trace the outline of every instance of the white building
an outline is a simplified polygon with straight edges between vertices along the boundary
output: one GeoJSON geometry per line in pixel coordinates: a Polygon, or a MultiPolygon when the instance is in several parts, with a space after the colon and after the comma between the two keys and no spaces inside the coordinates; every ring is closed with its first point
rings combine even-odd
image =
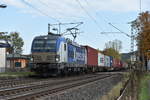
{"type": "Polygon", "coordinates": [[[0,72],[5,72],[6,62],[6,48],[0,48],[0,72]]]}
{"type": "Polygon", "coordinates": [[[0,72],[5,72],[6,62],[6,61],[7,48],[9,48],[11,46],[8,44],[9,43],[4,40],[0,40],[0,72]]]}

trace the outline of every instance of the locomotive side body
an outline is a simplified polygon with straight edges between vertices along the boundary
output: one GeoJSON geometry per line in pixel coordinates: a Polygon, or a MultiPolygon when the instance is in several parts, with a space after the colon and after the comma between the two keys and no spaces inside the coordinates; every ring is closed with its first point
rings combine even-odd
{"type": "Polygon", "coordinates": [[[86,63],[86,49],[83,47],[77,46],[70,44],[68,44],[68,63],[72,63],[76,64],[85,65],[86,63]]]}
{"type": "Polygon", "coordinates": [[[67,62],[68,67],[66,68],[67,72],[72,72],[70,73],[75,72],[84,72],[86,69],[86,49],[85,48],[73,43],[70,43],[69,41],[68,46],[68,64],[67,62]]]}

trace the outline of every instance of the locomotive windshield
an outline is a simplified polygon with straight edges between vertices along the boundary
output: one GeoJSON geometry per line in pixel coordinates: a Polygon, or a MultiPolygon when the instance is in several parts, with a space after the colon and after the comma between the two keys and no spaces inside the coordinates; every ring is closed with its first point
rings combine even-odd
{"type": "Polygon", "coordinates": [[[55,52],[56,50],[56,39],[36,39],[33,41],[32,48],[32,52],[55,52]]]}

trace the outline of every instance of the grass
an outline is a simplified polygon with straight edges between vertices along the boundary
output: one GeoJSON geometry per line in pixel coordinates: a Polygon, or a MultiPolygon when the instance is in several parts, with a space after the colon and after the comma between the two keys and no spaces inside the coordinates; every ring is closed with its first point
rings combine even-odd
{"type": "Polygon", "coordinates": [[[101,100],[116,100],[116,97],[117,99],[120,95],[120,91],[123,87],[125,83],[129,78],[130,73],[127,72],[122,75],[124,76],[122,81],[115,85],[106,95],[102,96],[103,97],[99,99],[101,100]]]}
{"type": "Polygon", "coordinates": [[[0,77],[23,77],[31,75],[35,75],[34,74],[33,72],[3,72],[5,73],[0,73],[0,77]]]}
{"type": "Polygon", "coordinates": [[[139,95],[138,94],[139,100],[150,100],[150,89],[149,91],[150,87],[150,81],[149,83],[150,79],[150,74],[145,74],[141,79],[139,86],[140,86],[139,95]]]}
{"type": "Polygon", "coordinates": [[[107,94],[103,96],[100,100],[115,100],[120,94],[120,90],[123,86],[123,84],[124,83],[120,82],[110,90],[107,94]]]}

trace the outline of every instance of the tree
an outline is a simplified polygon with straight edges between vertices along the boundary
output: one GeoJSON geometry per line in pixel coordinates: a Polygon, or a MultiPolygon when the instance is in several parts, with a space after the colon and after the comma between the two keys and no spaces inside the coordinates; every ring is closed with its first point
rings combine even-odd
{"type": "Polygon", "coordinates": [[[105,43],[105,48],[112,48],[118,52],[120,52],[122,48],[122,42],[120,40],[114,39],[116,40],[110,41],[107,43],[105,43]]]}
{"type": "Polygon", "coordinates": [[[149,54],[150,46],[150,12],[146,11],[147,12],[140,13],[137,19],[132,22],[132,28],[136,31],[137,35],[136,39],[137,41],[138,50],[140,55],[139,55],[141,59],[141,60],[143,63],[143,68],[145,65],[145,61],[147,58],[150,59],[150,52],[149,54]]]}
{"type": "Polygon", "coordinates": [[[121,41],[116,39],[117,40],[110,41],[107,43],[105,43],[105,49],[103,51],[104,54],[111,56],[117,59],[121,59],[121,55],[118,53],[121,51],[122,47],[122,42],[121,41]]]}
{"type": "Polygon", "coordinates": [[[11,51],[10,49],[11,52],[21,54],[22,52],[22,48],[24,44],[24,42],[22,38],[20,37],[18,32],[12,32],[9,34],[6,33],[8,32],[0,32],[0,39],[6,40],[8,43],[9,41],[12,47],[11,51]]]}
{"type": "Polygon", "coordinates": [[[7,36],[7,32],[0,32],[0,39],[8,40],[9,36],[8,34],[7,36]]]}
{"type": "Polygon", "coordinates": [[[16,53],[21,54],[23,50],[22,51],[23,44],[24,46],[24,42],[22,38],[20,37],[18,32],[11,32],[9,36],[10,36],[9,39],[10,42],[12,46],[13,52],[14,53],[16,53]]]}
{"type": "Polygon", "coordinates": [[[112,48],[105,48],[103,51],[104,54],[110,56],[111,56],[117,59],[121,59],[121,54],[120,56],[119,52],[112,48]]]}

